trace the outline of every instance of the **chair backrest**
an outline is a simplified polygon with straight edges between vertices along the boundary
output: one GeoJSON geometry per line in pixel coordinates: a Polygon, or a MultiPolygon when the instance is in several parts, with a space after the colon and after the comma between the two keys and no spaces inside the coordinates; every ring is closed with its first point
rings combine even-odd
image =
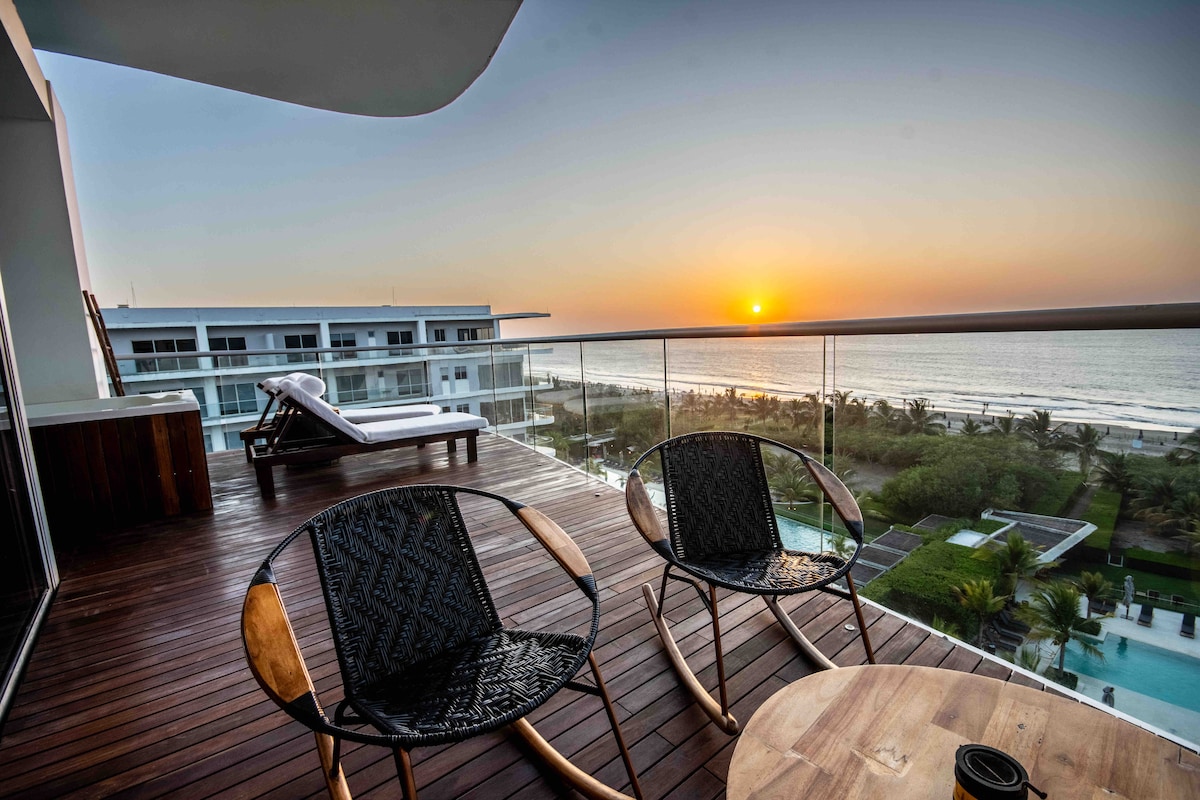
{"type": "Polygon", "coordinates": [[[671,546],[677,557],[687,560],[714,554],[782,547],[761,451],[762,440],[755,436],[733,432],[704,432],[674,437],[652,448],[647,455],[658,452],[661,459],[671,546]]]}
{"type": "Polygon", "coordinates": [[[382,490],[339,503],[308,520],[301,528],[310,534],[331,620],[333,636],[347,694],[352,697],[373,681],[432,658],[471,639],[497,631],[502,627],[462,517],[453,487],[416,485],[382,490]]]}

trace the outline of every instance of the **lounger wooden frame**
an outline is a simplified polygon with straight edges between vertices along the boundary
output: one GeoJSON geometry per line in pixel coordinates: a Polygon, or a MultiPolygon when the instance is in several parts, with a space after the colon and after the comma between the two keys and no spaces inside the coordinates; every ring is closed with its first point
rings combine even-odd
{"type": "Polygon", "coordinates": [[[265,444],[255,445],[251,448],[251,458],[261,495],[265,500],[275,498],[275,490],[273,470],[275,466],[315,464],[332,461],[345,456],[409,446],[423,447],[427,444],[445,442],[449,453],[457,453],[457,440],[465,440],[468,464],[478,460],[477,438],[480,428],[444,431],[376,442],[359,442],[332,428],[317,416],[304,413],[299,407],[289,404],[283,399],[282,420],[274,434],[265,444]],[[316,438],[297,438],[290,436],[300,419],[312,420],[327,434],[316,438]]]}

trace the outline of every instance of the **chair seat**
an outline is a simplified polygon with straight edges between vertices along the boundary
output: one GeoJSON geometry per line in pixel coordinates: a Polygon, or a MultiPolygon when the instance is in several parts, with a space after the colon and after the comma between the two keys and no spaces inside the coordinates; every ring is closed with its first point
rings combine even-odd
{"type": "Polygon", "coordinates": [[[405,747],[452,742],[497,729],[531,712],[570,680],[586,660],[590,647],[586,639],[575,635],[506,629],[484,636],[374,684],[351,702],[354,709],[384,732],[403,738],[405,747]]]}
{"type": "Polygon", "coordinates": [[[765,595],[785,595],[810,590],[829,583],[841,576],[847,565],[846,560],[831,552],[813,553],[783,549],[722,553],[676,562],[685,570],[695,576],[725,588],[765,595]]]}

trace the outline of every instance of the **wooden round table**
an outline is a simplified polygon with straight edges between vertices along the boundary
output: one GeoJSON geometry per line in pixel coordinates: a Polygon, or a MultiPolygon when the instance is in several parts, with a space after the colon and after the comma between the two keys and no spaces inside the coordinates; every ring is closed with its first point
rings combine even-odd
{"type": "Polygon", "coordinates": [[[834,669],[807,676],[773,695],[753,715],[736,745],[728,777],[727,800],[837,799],[952,800],[955,754],[961,744],[978,743],[997,748],[1019,760],[1029,773],[1031,783],[1055,800],[1109,798],[1200,798],[1200,756],[1150,732],[1090,706],[1047,692],[958,671],[910,666],[878,665],[834,669]]]}

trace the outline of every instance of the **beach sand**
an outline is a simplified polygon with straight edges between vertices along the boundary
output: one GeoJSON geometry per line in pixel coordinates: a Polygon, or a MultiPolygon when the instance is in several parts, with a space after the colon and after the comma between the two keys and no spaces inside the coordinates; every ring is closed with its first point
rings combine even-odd
{"type": "MultiPolygon", "coordinates": [[[[1178,446],[1178,440],[1185,434],[1168,431],[1148,430],[1112,425],[1097,425],[1102,434],[1107,432],[1100,444],[1101,449],[1110,452],[1121,452],[1160,456],[1164,456],[1178,446]]],[[[971,414],[960,412],[945,412],[948,432],[952,434],[959,432],[968,417],[980,423],[989,423],[995,418],[991,415],[971,414]]],[[[1073,433],[1079,425],[1070,421],[1061,428],[1066,433],[1073,433]]]]}

